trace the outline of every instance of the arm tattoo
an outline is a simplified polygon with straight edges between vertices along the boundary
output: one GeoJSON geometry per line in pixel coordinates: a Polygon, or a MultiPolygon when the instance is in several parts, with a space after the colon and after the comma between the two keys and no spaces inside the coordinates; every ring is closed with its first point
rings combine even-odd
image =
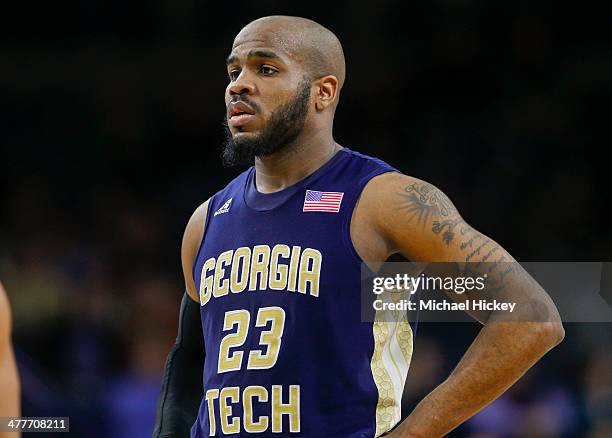
{"type": "Polygon", "coordinates": [[[401,199],[399,210],[406,213],[409,221],[413,221],[424,228],[431,226],[430,230],[434,234],[441,237],[446,246],[457,245],[460,252],[459,257],[463,262],[463,275],[487,275],[487,291],[490,296],[504,291],[508,285],[529,277],[521,267],[494,241],[475,230],[463,220],[450,200],[443,192],[432,185],[425,182],[419,181],[405,186],[399,195],[401,199]]]}
{"type": "Polygon", "coordinates": [[[505,255],[503,250],[497,243],[476,231],[464,223],[459,230],[460,237],[459,242],[459,248],[465,256],[466,268],[465,275],[487,274],[487,293],[491,295],[501,292],[505,289],[513,274],[518,274],[520,269],[517,264],[505,255]]]}
{"type": "Polygon", "coordinates": [[[433,221],[432,231],[436,234],[442,233],[442,237],[444,241],[447,245],[450,244],[454,237],[455,236],[454,229],[457,225],[464,221],[460,218],[456,218],[456,219],[440,221],[433,221]]]}
{"type": "Polygon", "coordinates": [[[449,245],[457,239],[456,243],[462,254],[462,259],[466,262],[464,275],[473,275],[485,273],[488,275],[489,293],[501,292],[515,275],[519,274],[516,264],[498,244],[475,230],[463,220],[450,200],[441,190],[426,182],[415,182],[406,186],[400,194],[402,201],[398,209],[406,212],[410,221],[414,221],[423,227],[431,223],[431,232],[440,236],[445,244],[449,245]]]}
{"type": "Polygon", "coordinates": [[[405,210],[409,215],[409,220],[416,219],[417,223],[424,226],[432,220],[432,232],[436,234],[442,234],[442,239],[447,245],[451,243],[455,236],[455,228],[464,221],[456,214],[457,212],[454,206],[447,196],[433,185],[423,182],[415,182],[405,187],[403,192],[399,195],[403,198],[404,202],[400,207],[400,210],[405,210]]]}
{"type": "Polygon", "coordinates": [[[418,182],[406,186],[400,196],[404,199],[404,203],[400,207],[401,210],[406,210],[410,216],[410,219],[416,218],[417,222],[424,225],[431,219],[438,218],[447,217],[456,212],[452,203],[444,193],[432,185],[424,182],[418,182]]]}

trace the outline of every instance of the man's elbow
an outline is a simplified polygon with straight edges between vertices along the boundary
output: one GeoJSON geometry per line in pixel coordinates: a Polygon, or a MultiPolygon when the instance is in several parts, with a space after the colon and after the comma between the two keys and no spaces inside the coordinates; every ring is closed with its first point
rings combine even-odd
{"type": "Polygon", "coordinates": [[[542,305],[536,301],[529,306],[524,306],[527,311],[517,316],[520,320],[527,321],[531,321],[532,338],[536,343],[541,345],[547,351],[561,343],[565,336],[565,332],[560,315],[554,304],[550,303],[547,305],[542,305]]]}
{"type": "Polygon", "coordinates": [[[537,323],[537,328],[535,329],[537,333],[537,338],[544,348],[548,350],[555,347],[561,343],[565,336],[565,331],[563,326],[560,320],[556,321],[537,323]]]}
{"type": "Polygon", "coordinates": [[[552,332],[553,330],[554,345],[552,346],[555,346],[561,343],[565,337],[565,330],[561,321],[560,321],[553,323],[553,327],[552,332]]]}

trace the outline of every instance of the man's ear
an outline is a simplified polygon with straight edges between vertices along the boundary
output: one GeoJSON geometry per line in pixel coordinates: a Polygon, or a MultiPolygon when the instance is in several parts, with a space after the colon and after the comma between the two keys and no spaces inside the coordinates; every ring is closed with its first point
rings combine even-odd
{"type": "Polygon", "coordinates": [[[317,111],[323,111],[334,103],[337,99],[339,82],[336,76],[328,75],[318,79],[316,83],[315,107],[317,111]]]}

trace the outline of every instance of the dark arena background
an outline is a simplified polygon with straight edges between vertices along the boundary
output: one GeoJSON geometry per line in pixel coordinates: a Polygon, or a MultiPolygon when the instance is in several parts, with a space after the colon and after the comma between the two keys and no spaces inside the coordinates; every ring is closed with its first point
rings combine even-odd
{"type": "MultiPolygon", "coordinates": [[[[611,146],[612,60],[612,7],[597,4],[517,1],[439,0],[428,2],[305,3],[291,7],[279,0],[228,3],[189,0],[56,2],[7,1],[1,8],[0,105],[0,277],[10,297],[14,319],[14,345],[22,380],[22,416],[69,416],[74,437],[150,437],[164,362],[177,331],[178,307],[183,291],[179,252],[183,229],[192,211],[240,171],[221,167],[219,156],[223,139],[225,61],[235,34],[252,19],[271,14],[302,15],[329,27],[342,41],[347,61],[347,78],[336,117],[335,138],[344,146],[384,159],[404,172],[432,182],[448,194],[468,222],[503,245],[518,261],[603,261],[611,259],[610,163],[604,152],[611,146]]],[[[612,437],[612,332],[610,324],[567,323],[565,340],[497,401],[450,435],[459,437],[612,437]]],[[[447,376],[480,328],[478,324],[429,324],[420,324],[404,398],[404,413],[447,376]]]]}

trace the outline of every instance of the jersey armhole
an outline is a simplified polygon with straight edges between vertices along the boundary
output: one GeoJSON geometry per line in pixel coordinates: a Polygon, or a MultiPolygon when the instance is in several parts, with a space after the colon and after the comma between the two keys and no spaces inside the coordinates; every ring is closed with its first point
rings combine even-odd
{"type": "Polygon", "coordinates": [[[342,225],[342,240],[346,249],[356,262],[360,264],[365,263],[364,261],[358,253],[351,239],[351,224],[354,211],[361,196],[366,186],[370,180],[377,176],[388,173],[402,173],[397,170],[392,168],[380,168],[371,172],[362,178],[357,185],[356,195],[351,201],[351,207],[350,211],[346,216],[342,225]]]}

